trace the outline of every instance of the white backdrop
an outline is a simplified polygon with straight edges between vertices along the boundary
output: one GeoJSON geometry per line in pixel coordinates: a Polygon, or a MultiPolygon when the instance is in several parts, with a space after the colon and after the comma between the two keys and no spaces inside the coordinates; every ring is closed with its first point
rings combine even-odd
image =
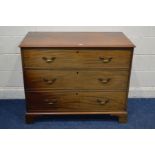
{"type": "Polygon", "coordinates": [[[136,46],[133,59],[133,64],[131,77],[129,97],[155,97],[155,27],[126,27],[114,26],[116,27],[110,26],[106,27],[102,26],[79,27],[73,26],[75,27],[55,27],[57,26],[51,27],[44,27],[46,26],[40,27],[36,26],[30,27],[20,27],[14,26],[16,27],[10,26],[12,27],[0,27],[0,98],[4,99],[9,98],[24,98],[23,83],[21,66],[20,51],[18,47],[21,41],[28,31],[117,31],[124,32],[131,40],[136,46]]]}

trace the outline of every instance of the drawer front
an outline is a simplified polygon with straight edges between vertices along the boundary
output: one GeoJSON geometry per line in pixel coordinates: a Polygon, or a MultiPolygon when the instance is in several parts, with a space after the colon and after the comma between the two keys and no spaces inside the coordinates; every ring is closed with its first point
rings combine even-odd
{"type": "Polygon", "coordinates": [[[64,71],[60,70],[59,71],[49,70],[25,70],[25,85],[27,90],[50,89],[90,89],[109,90],[125,90],[127,89],[128,81],[128,71],[87,71],[79,70],[71,71],[73,70],[67,71],[69,70],[64,71]]]}
{"type": "Polygon", "coordinates": [[[125,110],[126,104],[125,106],[126,96],[126,92],[58,92],[54,91],[56,92],[26,92],[27,106],[28,111],[42,111],[61,112],[70,112],[68,111],[75,112],[93,112],[98,111],[96,112],[109,111],[120,111],[125,110]]]}
{"type": "Polygon", "coordinates": [[[65,68],[129,68],[130,66],[130,61],[132,53],[130,50],[59,50],[43,49],[34,49],[32,50],[22,50],[23,58],[23,64],[25,68],[48,68],[52,69],[65,68]]]}

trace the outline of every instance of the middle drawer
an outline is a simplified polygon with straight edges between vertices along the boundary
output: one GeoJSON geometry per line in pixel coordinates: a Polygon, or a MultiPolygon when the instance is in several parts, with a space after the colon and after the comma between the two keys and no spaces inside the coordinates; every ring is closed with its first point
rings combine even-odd
{"type": "Polygon", "coordinates": [[[63,71],[61,70],[53,71],[55,70],[26,70],[24,71],[25,79],[25,87],[27,90],[44,89],[87,89],[109,90],[125,90],[127,89],[128,77],[128,71],[100,71],[94,71],[70,70],[63,71]]]}

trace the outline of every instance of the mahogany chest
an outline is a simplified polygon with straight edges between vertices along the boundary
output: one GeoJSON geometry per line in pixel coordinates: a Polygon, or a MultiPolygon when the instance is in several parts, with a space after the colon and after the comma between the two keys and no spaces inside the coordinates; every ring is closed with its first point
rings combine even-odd
{"type": "Polygon", "coordinates": [[[23,70],[26,104],[26,122],[31,123],[37,116],[52,115],[66,115],[91,114],[95,115],[100,114],[108,114],[118,117],[119,122],[124,123],[127,121],[127,103],[131,68],[134,45],[123,33],[119,32],[29,32],[20,45],[21,51],[23,70]]]}

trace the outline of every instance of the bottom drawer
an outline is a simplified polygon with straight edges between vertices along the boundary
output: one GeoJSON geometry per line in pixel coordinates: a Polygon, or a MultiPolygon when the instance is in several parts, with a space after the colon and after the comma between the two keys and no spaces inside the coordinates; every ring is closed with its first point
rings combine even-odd
{"type": "Polygon", "coordinates": [[[125,105],[126,97],[126,92],[81,92],[83,91],[77,92],[70,92],[68,91],[64,92],[57,91],[53,92],[26,92],[27,106],[27,110],[28,112],[35,111],[39,111],[46,112],[44,111],[57,112],[93,112],[112,111],[120,111],[125,110],[126,104],[125,105]]]}

